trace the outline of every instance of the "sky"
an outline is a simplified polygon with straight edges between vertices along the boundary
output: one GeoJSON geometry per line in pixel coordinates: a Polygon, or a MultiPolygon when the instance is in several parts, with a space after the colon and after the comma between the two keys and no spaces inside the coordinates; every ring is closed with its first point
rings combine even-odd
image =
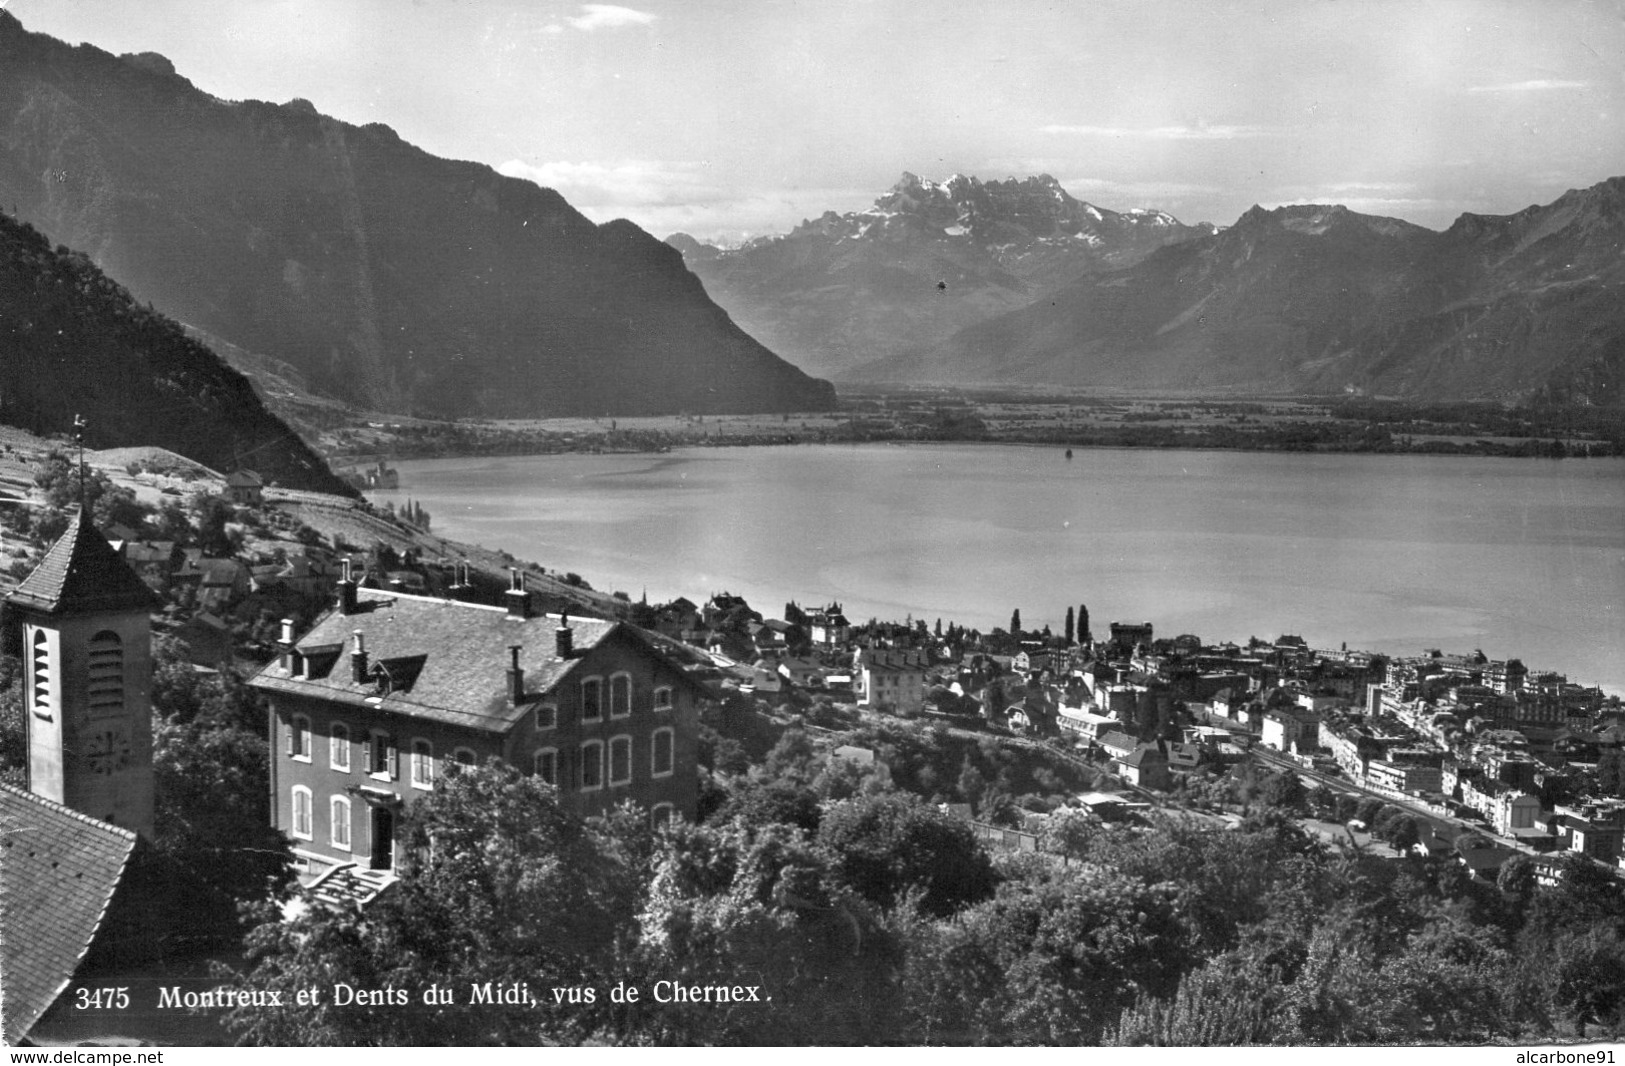
{"type": "Polygon", "coordinates": [[[958,173],[989,179],[1050,173],[1073,195],[1109,209],[1161,208],[1188,222],[1230,223],[1252,204],[1333,203],[1442,229],[1463,211],[1506,214],[1625,172],[1625,0],[1244,0],[632,0],[631,6],[518,0],[0,0],[28,29],[115,52],[161,52],[198,87],[222,99],[306,100],[349,123],[383,122],[432,154],[478,161],[556,189],[595,222],[625,216],[661,238],[677,229],[720,242],[786,231],[806,217],[863,209],[908,171],[937,180],[958,173]]]}

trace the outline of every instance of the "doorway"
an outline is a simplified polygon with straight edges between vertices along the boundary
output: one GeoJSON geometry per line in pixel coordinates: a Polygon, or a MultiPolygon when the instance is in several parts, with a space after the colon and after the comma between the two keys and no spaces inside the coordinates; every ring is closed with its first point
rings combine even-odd
{"type": "Polygon", "coordinates": [[[382,806],[372,806],[371,811],[371,829],[370,868],[376,870],[388,870],[393,868],[394,846],[394,818],[391,810],[382,806]]]}

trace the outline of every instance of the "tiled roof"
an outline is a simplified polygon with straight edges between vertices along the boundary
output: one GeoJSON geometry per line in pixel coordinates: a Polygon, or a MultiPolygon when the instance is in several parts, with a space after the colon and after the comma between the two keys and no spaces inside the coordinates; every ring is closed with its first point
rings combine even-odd
{"type": "Polygon", "coordinates": [[[861,667],[877,672],[894,672],[898,673],[921,672],[925,669],[924,652],[914,650],[865,648],[859,652],[859,663],[861,667]]]}
{"type": "Polygon", "coordinates": [[[137,840],[136,833],[91,818],[48,800],[0,783],[0,975],[0,997],[4,1001],[3,1037],[6,1044],[15,1044],[64,990],[91,944],[122,877],[137,840]]]}
{"type": "Polygon", "coordinates": [[[89,521],[75,514],[68,529],[46,554],[40,563],[6,599],[8,604],[49,614],[70,614],[109,610],[155,610],[159,607],[155,595],[114,550],[89,521]]]}
{"type": "Polygon", "coordinates": [[[1149,763],[1166,762],[1166,756],[1159,748],[1153,745],[1142,745],[1120,760],[1124,766],[1141,767],[1149,763]]]}
{"type": "Polygon", "coordinates": [[[562,617],[540,614],[523,619],[510,616],[506,609],[437,598],[358,589],[356,613],[346,615],[334,610],[323,616],[295,645],[310,663],[305,676],[292,676],[273,661],[249,682],[256,688],[334,701],[469,728],[502,733],[529,711],[528,704],[515,707],[509,699],[510,646],[519,645],[526,694],[537,698],[553,690],[576,670],[582,653],[610,640],[630,641],[642,647],[655,660],[667,663],[679,682],[706,693],[629,624],[582,617],[569,617],[575,655],[565,660],[556,655],[556,633],[562,617]],[[350,657],[356,631],[361,632],[370,665],[383,664],[391,679],[387,694],[374,679],[362,684],[354,680],[350,657]]]}
{"type": "Polygon", "coordinates": [[[1099,743],[1104,747],[1112,748],[1130,751],[1139,744],[1138,740],[1124,733],[1117,731],[1110,731],[1099,738],[1099,743]]]}

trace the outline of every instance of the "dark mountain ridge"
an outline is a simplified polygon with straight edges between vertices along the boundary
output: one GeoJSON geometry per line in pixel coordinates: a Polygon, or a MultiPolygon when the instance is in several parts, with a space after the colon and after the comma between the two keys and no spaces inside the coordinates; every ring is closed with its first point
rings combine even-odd
{"type": "Polygon", "coordinates": [[[959,174],[939,183],[905,172],[898,183],[866,210],[805,220],[786,235],[753,240],[736,249],[715,249],[681,233],[668,238],[713,294],[752,334],[812,371],[836,375],[879,356],[947,338],[956,330],[1029,303],[1088,274],[1132,264],[1162,245],[1213,232],[1211,226],[1188,227],[1160,211],[1115,212],[1075,199],[1050,175],[986,182],[959,174]]]}
{"type": "Polygon", "coordinates": [[[55,247],[32,227],[0,213],[0,422],[46,435],[70,431],[77,415],[87,418],[86,444],[95,448],[142,445],[164,447],[225,473],[246,467],[283,486],[346,495],[355,495],[288,427],[265,410],[246,378],[185,334],[176,323],[141,305],[81,254],[55,247]]]}
{"type": "Polygon", "coordinates": [[[0,200],[92,259],[168,314],[246,350],[292,364],[319,390],[377,410],[456,416],[752,411],[823,408],[834,404],[833,389],[786,364],[732,323],[672,250],[624,220],[595,226],[555,192],[475,164],[436,158],[408,144],[382,123],[357,127],[323,116],[309,103],[224,102],[199,91],[159,55],[117,56],[29,32],[0,10],[0,200]]]}
{"type": "Polygon", "coordinates": [[[1046,300],[963,330],[947,340],[870,364],[858,373],[867,380],[1016,383],[1249,392],[1382,395],[1418,399],[1471,399],[1619,404],[1625,359],[1625,179],[1616,178],[1508,216],[1464,215],[1442,234],[1400,220],[1358,214],[1340,206],[1253,207],[1223,232],[1164,248],[1120,272],[1083,279],[1046,300]]]}

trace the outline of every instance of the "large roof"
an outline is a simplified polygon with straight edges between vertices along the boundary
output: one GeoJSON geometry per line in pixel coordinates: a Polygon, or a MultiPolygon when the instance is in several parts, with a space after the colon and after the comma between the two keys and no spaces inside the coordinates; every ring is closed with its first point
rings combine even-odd
{"type": "Polygon", "coordinates": [[[4,1001],[3,1042],[14,1045],[62,993],[92,943],[121,880],[138,838],[134,832],[83,815],[49,800],[0,783],[0,967],[0,997],[4,1001]]]}
{"type": "Polygon", "coordinates": [[[8,605],[52,615],[68,615],[110,611],[152,611],[159,606],[154,594],[81,513],[74,516],[62,537],[50,548],[34,571],[5,599],[8,605]]]}
{"type": "Polygon", "coordinates": [[[295,645],[306,664],[302,673],[289,672],[273,661],[249,682],[256,688],[326,700],[491,732],[503,732],[530,710],[528,703],[516,707],[509,698],[510,646],[519,645],[525,692],[533,700],[543,697],[578,669],[581,655],[609,641],[627,641],[642,647],[653,660],[667,665],[675,683],[698,686],[633,627],[619,622],[570,616],[574,656],[558,657],[556,635],[562,616],[541,614],[525,618],[513,617],[503,608],[414,595],[363,589],[357,592],[357,611],[347,615],[335,610],[323,616],[295,645]],[[387,687],[374,680],[356,683],[350,660],[355,632],[361,632],[371,671],[380,665],[388,673],[387,687]]]}

